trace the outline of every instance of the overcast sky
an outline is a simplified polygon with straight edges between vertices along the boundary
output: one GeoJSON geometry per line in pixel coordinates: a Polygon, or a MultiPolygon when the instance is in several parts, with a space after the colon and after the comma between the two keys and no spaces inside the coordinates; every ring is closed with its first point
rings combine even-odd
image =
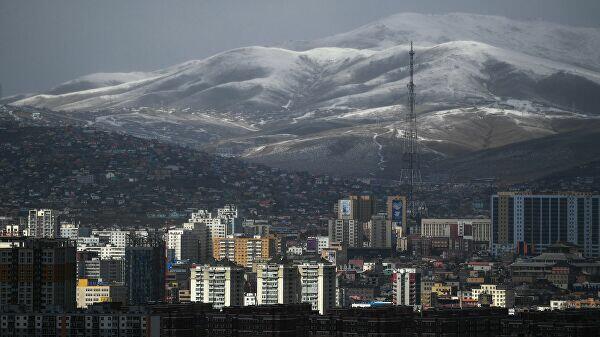
{"type": "Polygon", "coordinates": [[[62,82],[93,72],[153,70],[188,60],[203,58],[224,50],[249,45],[270,45],[289,40],[311,39],[343,32],[386,16],[400,12],[442,13],[451,12],[464,12],[499,15],[520,19],[540,19],[578,26],[600,27],[600,0],[339,0],[98,0],[0,0],[0,80],[4,95],[44,90],[62,82]]]}

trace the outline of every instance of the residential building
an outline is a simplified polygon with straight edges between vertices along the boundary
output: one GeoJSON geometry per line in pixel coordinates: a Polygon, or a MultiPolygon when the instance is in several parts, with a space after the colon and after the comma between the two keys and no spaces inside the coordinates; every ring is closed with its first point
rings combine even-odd
{"type": "Polygon", "coordinates": [[[358,220],[350,219],[337,219],[333,220],[329,220],[328,229],[328,235],[330,243],[339,243],[348,247],[359,248],[363,247],[363,226],[358,220]]]}
{"type": "Polygon", "coordinates": [[[49,209],[33,209],[29,211],[28,222],[28,226],[26,231],[26,235],[37,238],[55,238],[59,236],[58,219],[58,215],[57,211],[49,209]]]}
{"type": "Polygon", "coordinates": [[[213,265],[198,265],[191,268],[190,288],[191,298],[192,302],[212,303],[213,307],[217,309],[232,306],[242,306],[244,303],[244,269],[230,263],[222,263],[213,265]]]}
{"type": "Polygon", "coordinates": [[[392,227],[391,222],[387,220],[387,217],[385,213],[381,213],[372,216],[368,223],[369,225],[369,248],[384,248],[388,249],[392,247],[392,227]]]}
{"type": "Polygon", "coordinates": [[[283,304],[300,303],[300,275],[297,267],[284,261],[280,261],[280,263],[266,263],[257,265],[257,288],[256,299],[258,305],[277,304],[283,304]]]}
{"type": "Polygon", "coordinates": [[[402,268],[394,271],[392,279],[393,285],[393,301],[395,305],[416,306],[421,305],[421,271],[414,268],[402,268]]]}
{"type": "Polygon", "coordinates": [[[298,271],[300,275],[301,292],[300,297],[301,302],[311,304],[313,310],[317,310],[320,314],[324,314],[331,308],[335,306],[336,300],[336,269],[335,265],[315,262],[305,262],[298,265],[298,271]]]}
{"type": "Polygon", "coordinates": [[[72,241],[64,239],[54,239],[21,237],[22,238],[0,238],[0,307],[11,305],[18,305],[30,311],[34,311],[60,308],[58,309],[71,310],[75,308],[76,277],[76,250],[72,241]]]}
{"type": "Polygon", "coordinates": [[[236,263],[237,265],[251,268],[254,262],[263,262],[275,257],[277,250],[277,238],[273,235],[263,237],[258,236],[248,237],[237,237],[215,238],[213,242],[213,259],[218,260],[227,259],[236,263]]]}

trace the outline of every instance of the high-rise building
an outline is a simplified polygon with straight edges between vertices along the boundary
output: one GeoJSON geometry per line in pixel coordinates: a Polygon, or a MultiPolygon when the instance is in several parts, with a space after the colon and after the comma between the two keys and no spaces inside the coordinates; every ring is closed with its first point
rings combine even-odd
{"type": "Polygon", "coordinates": [[[22,237],[20,238],[0,238],[0,307],[8,305],[19,305],[29,311],[37,311],[55,308],[61,308],[65,310],[71,310],[75,308],[76,298],[76,249],[72,241],[63,239],[42,239],[22,237]]]}
{"type": "Polygon", "coordinates": [[[34,209],[29,211],[27,233],[26,235],[37,238],[55,238],[59,236],[58,217],[57,211],[49,209],[34,209]]]}
{"type": "Polygon", "coordinates": [[[147,237],[143,237],[132,235],[128,237],[128,244],[125,250],[125,284],[128,289],[128,302],[133,305],[155,302],[163,300],[165,287],[165,272],[166,258],[165,254],[166,246],[161,234],[157,233],[151,233],[147,237]]]}
{"type": "Polygon", "coordinates": [[[374,248],[392,248],[392,224],[388,221],[385,213],[381,213],[372,216],[370,221],[368,222],[369,226],[369,247],[374,248]]]}
{"type": "Polygon", "coordinates": [[[361,222],[368,222],[374,214],[376,214],[377,205],[376,204],[376,198],[370,195],[363,195],[361,196],[350,196],[349,199],[355,201],[354,206],[355,204],[355,218],[361,222]]]}
{"type": "Polygon", "coordinates": [[[227,223],[227,235],[233,235],[242,232],[241,220],[238,216],[238,210],[236,205],[228,204],[223,207],[217,209],[217,218],[225,219],[227,223]]]}
{"type": "Polygon", "coordinates": [[[284,261],[279,262],[259,264],[257,268],[257,290],[256,297],[258,305],[279,304],[291,304],[300,302],[300,276],[297,267],[284,261]]]}
{"type": "Polygon", "coordinates": [[[223,217],[213,217],[212,213],[205,210],[199,210],[198,212],[192,213],[190,218],[187,223],[182,226],[185,228],[191,228],[197,223],[201,223],[205,224],[208,229],[210,233],[211,240],[214,241],[214,239],[226,237],[228,232],[228,220],[223,217]]]}
{"type": "Polygon", "coordinates": [[[491,202],[492,232],[492,251],[495,255],[505,251],[527,254],[539,254],[551,245],[557,242],[568,242],[582,247],[584,257],[600,257],[600,196],[580,193],[554,194],[533,194],[521,192],[502,192],[492,196],[491,202]]]}
{"type": "Polygon", "coordinates": [[[350,198],[345,199],[339,199],[336,205],[337,213],[337,219],[344,220],[356,220],[358,216],[358,200],[350,198]]]}
{"type": "Polygon", "coordinates": [[[214,308],[218,309],[230,306],[242,306],[244,302],[244,269],[230,263],[219,263],[214,265],[203,265],[193,266],[191,270],[190,285],[191,301],[195,302],[212,303],[214,308]]]}
{"type": "Polygon", "coordinates": [[[336,219],[334,220],[329,220],[328,229],[328,234],[330,243],[339,243],[347,246],[348,247],[354,247],[359,248],[363,247],[363,228],[362,223],[356,220],[352,219],[336,219]]]}
{"type": "Polygon", "coordinates": [[[401,227],[406,225],[406,197],[402,196],[388,196],[386,204],[387,218],[390,222],[391,221],[394,227],[401,227]]]}
{"type": "Polygon", "coordinates": [[[413,306],[417,306],[421,304],[421,274],[420,270],[413,268],[402,268],[394,271],[392,281],[393,279],[393,296],[394,304],[398,305],[413,306]]]}
{"type": "Polygon", "coordinates": [[[127,304],[127,290],[123,283],[119,284],[103,282],[98,282],[98,280],[90,279],[79,279],[77,286],[77,308],[86,308],[94,303],[109,302],[119,302],[123,304],[127,304]]]}
{"type": "Polygon", "coordinates": [[[218,260],[228,259],[240,266],[251,268],[254,262],[264,262],[276,256],[277,250],[277,238],[273,235],[262,237],[258,236],[248,237],[236,237],[216,238],[213,242],[213,259],[218,260]]]}
{"type": "Polygon", "coordinates": [[[300,276],[301,291],[300,296],[300,301],[304,303],[310,303],[313,310],[318,310],[320,314],[323,314],[336,305],[336,269],[335,265],[313,262],[306,262],[298,265],[298,269],[300,276]]]}
{"type": "Polygon", "coordinates": [[[194,263],[206,263],[211,255],[211,245],[210,232],[204,223],[189,223],[183,228],[177,228],[169,229],[166,236],[167,252],[169,259],[182,260],[188,260],[194,263]]]}

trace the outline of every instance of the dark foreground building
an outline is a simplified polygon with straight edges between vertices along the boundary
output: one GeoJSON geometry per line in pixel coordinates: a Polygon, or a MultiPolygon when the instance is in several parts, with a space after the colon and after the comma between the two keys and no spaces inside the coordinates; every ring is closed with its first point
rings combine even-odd
{"type": "Polygon", "coordinates": [[[225,308],[221,311],[212,308],[210,304],[197,303],[177,304],[156,304],[144,306],[122,306],[118,304],[105,303],[93,305],[85,311],[28,313],[16,307],[2,307],[0,313],[0,337],[48,337],[52,336],[71,337],[156,337],[160,336],[175,337],[217,337],[221,336],[236,337],[264,336],[283,337],[491,337],[583,337],[600,335],[600,310],[588,310],[544,312],[527,312],[510,316],[505,309],[485,308],[427,310],[421,313],[415,312],[409,307],[392,306],[372,308],[331,309],[326,315],[320,315],[307,304],[231,307],[225,308]]]}

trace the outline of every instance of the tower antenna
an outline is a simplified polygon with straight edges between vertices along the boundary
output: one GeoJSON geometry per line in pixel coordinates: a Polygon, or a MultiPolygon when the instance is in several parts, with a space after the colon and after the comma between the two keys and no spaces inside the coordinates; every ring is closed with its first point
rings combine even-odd
{"type": "Polygon", "coordinates": [[[408,91],[408,111],[406,115],[403,137],[403,153],[402,158],[401,181],[403,184],[408,185],[408,193],[407,197],[408,205],[408,210],[412,216],[416,216],[425,208],[424,203],[416,201],[414,197],[415,187],[421,184],[421,177],[419,151],[419,145],[417,123],[415,108],[415,95],[414,72],[414,57],[415,53],[413,49],[413,44],[411,40],[409,55],[409,70],[410,74],[409,81],[407,85],[408,91]]]}

